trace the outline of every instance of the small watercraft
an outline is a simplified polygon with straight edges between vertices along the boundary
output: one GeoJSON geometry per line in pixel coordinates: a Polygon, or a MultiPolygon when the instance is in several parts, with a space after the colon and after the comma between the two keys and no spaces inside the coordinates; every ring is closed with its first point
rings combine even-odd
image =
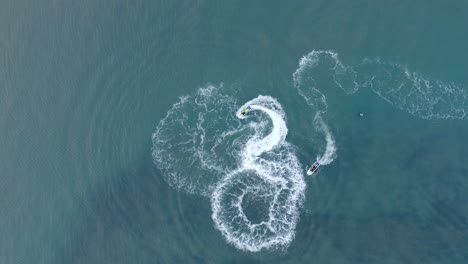
{"type": "Polygon", "coordinates": [[[249,106],[243,110],[239,115],[240,117],[244,117],[245,115],[251,111],[251,107],[249,106]]]}
{"type": "Polygon", "coordinates": [[[311,175],[319,168],[320,164],[317,160],[316,162],[313,163],[311,167],[307,170],[307,175],[311,175]]]}

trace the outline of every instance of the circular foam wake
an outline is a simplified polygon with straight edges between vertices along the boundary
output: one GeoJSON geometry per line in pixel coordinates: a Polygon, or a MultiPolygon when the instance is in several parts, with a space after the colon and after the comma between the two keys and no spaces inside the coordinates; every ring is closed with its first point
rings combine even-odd
{"type": "Polygon", "coordinates": [[[241,137],[243,131],[248,129],[240,124],[239,120],[230,114],[235,111],[235,100],[231,97],[220,93],[218,87],[210,85],[198,90],[194,96],[183,96],[159,123],[152,137],[153,145],[152,155],[155,163],[163,171],[165,179],[171,186],[182,189],[189,193],[209,196],[216,182],[228,171],[232,170],[236,167],[234,162],[240,147],[245,138],[241,137]]]}
{"type": "Polygon", "coordinates": [[[303,179],[303,172],[292,145],[284,141],[288,132],[285,120],[285,113],[276,99],[268,96],[260,96],[250,101],[236,111],[236,103],[233,97],[220,93],[221,88],[208,86],[199,89],[194,96],[183,96],[159,123],[153,136],[153,157],[156,164],[163,172],[166,180],[170,185],[188,192],[210,196],[212,205],[212,219],[227,241],[239,249],[251,251],[287,247],[294,238],[296,224],[299,216],[299,211],[304,199],[305,183],[303,179]],[[247,105],[251,106],[252,111],[241,120],[236,117],[247,105]]]}

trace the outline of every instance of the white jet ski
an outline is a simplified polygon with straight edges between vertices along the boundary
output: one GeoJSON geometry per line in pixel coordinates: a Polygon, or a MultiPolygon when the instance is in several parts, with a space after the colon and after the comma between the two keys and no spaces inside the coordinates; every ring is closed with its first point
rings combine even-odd
{"type": "Polygon", "coordinates": [[[307,171],[307,175],[311,175],[315,172],[316,172],[320,165],[320,164],[317,160],[316,162],[311,165],[311,166],[307,171]]]}

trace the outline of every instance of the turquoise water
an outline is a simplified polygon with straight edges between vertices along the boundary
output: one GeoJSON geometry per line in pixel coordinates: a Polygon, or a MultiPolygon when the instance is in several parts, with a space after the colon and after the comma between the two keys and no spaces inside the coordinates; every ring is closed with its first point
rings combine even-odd
{"type": "Polygon", "coordinates": [[[468,78],[465,73],[468,63],[467,5],[463,0],[446,3],[431,1],[402,1],[396,2],[356,1],[225,2],[119,1],[7,1],[0,4],[0,147],[0,263],[465,263],[468,258],[468,194],[468,139],[468,78]],[[247,103],[256,107],[244,120],[235,115],[247,103]],[[324,165],[310,178],[304,172],[317,159],[324,165]]]}

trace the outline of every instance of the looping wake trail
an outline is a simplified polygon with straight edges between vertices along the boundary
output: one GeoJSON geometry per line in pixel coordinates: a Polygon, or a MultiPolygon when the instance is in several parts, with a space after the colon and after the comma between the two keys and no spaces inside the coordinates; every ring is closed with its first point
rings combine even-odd
{"type": "Polygon", "coordinates": [[[413,115],[426,119],[438,118],[443,119],[468,119],[468,91],[462,87],[452,82],[445,82],[433,79],[412,71],[407,66],[386,62],[378,59],[365,59],[359,64],[355,66],[347,66],[340,61],[338,53],[328,50],[314,50],[302,58],[299,63],[299,67],[293,75],[294,84],[300,94],[308,103],[322,113],[326,110],[325,96],[321,93],[319,87],[323,89],[332,86],[337,86],[347,93],[353,93],[362,88],[368,88],[390,104],[413,115]]]}
{"type": "Polygon", "coordinates": [[[288,130],[283,109],[276,99],[268,96],[259,96],[238,109],[234,108],[237,102],[231,97],[220,93],[220,88],[208,86],[199,89],[195,96],[182,97],[160,122],[153,136],[153,157],[156,164],[164,173],[165,180],[172,186],[186,191],[210,197],[212,209],[212,219],[227,241],[239,249],[255,252],[265,249],[286,248],[294,238],[296,225],[304,198],[305,186],[302,168],[295,154],[293,146],[285,141],[288,130]],[[237,118],[238,114],[249,104],[253,111],[243,118],[237,118]]]}
{"type": "Polygon", "coordinates": [[[356,92],[361,88],[369,88],[387,102],[398,108],[411,114],[426,119],[438,118],[445,119],[468,119],[468,91],[453,83],[436,80],[426,77],[421,74],[410,71],[406,66],[385,62],[379,59],[366,59],[356,66],[345,65],[339,58],[338,53],[328,50],[315,50],[300,59],[298,68],[293,74],[294,85],[300,95],[304,98],[306,102],[316,113],[314,117],[316,128],[325,135],[326,145],[323,155],[316,157],[321,164],[330,164],[336,157],[336,148],[334,139],[323,117],[328,108],[326,97],[322,91],[329,87],[338,87],[346,93],[351,94],[356,92]]]}

